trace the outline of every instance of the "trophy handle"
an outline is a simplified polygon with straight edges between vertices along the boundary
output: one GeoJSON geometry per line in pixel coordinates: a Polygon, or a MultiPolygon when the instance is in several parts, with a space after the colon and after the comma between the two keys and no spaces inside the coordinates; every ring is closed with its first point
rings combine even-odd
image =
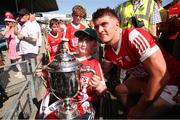
{"type": "Polygon", "coordinates": [[[91,69],[90,66],[86,66],[86,68],[84,69],[80,69],[80,73],[90,72],[95,75],[96,74],[95,70],[91,69]]]}

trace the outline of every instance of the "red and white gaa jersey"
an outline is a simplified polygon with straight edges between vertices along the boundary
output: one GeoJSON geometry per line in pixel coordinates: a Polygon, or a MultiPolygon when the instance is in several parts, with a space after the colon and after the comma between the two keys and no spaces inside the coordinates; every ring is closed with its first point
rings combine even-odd
{"type": "Polygon", "coordinates": [[[79,38],[75,37],[74,33],[78,30],[81,30],[85,28],[86,27],[81,24],[77,25],[78,26],[74,25],[71,21],[71,23],[68,23],[66,26],[67,29],[66,30],[65,38],[67,38],[69,40],[68,43],[69,48],[70,52],[76,52],[76,49],[78,45],[78,39],[79,38]]]}
{"type": "Polygon", "coordinates": [[[56,36],[52,35],[49,31],[48,36],[48,38],[47,39],[49,44],[51,48],[51,52],[50,53],[51,57],[53,57],[59,53],[60,52],[59,49],[60,46],[59,46],[62,41],[61,39],[62,35],[62,34],[60,31],[56,36]]]}
{"type": "Polygon", "coordinates": [[[95,89],[93,87],[89,86],[89,83],[92,79],[92,77],[94,73],[98,76],[99,76],[102,81],[102,83],[104,83],[105,85],[105,83],[101,67],[100,62],[95,59],[91,57],[93,56],[88,56],[90,57],[77,58],[77,59],[82,65],[82,69],[91,69],[91,72],[84,72],[80,74],[80,90],[75,98],[76,99],[79,101],[81,101],[81,103],[79,103],[78,108],[79,111],[81,115],[84,114],[90,109],[91,105],[87,103],[91,103],[92,100],[96,100],[97,99],[97,95],[95,89]]]}
{"type": "MultiPolygon", "coordinates": [[[[139,72],[142,77],[142,73],[146,74],[143,68],[142,67],[141,62],[142,62],[152,54],[156,52],[159,48],[156,44],[155,41],[150,34],[141,29],[137,28],[139,29],[126,29],[122,31],[122,40],[120,40],[118,44],[118,48],[116,51],[111,47],[113,46],[107,45],[106,48],[105,57],[104,61],[109,62],[111,61],[119,67],[125,69],[135,72],[139,71],[139,72]]],[[[139,74],[135,73],[135,74],[139,76],[139,74]]]]}
{"type": "MultiPolygon", "coordinates": [[[[122,32],[122,40],[119,41],[118,48],[116,51],[109,45],[106,46],[106,49],[104,59],[105,62],[111,62],[119,67],[127,70],[132,74],[136,76],[143,77],[144,77],[149,74],[145,71],[145,70],[142,64],[143,61],[145,60],[159,49],[160,49],[155,40],[149,33],[141,29],[142,28],[139,28],[135,29],[124,29],[122,32]]],[[[168,70],[171,75],[171,79],[169,83],[175,84],[171,81],[174,81],[176,79],[180,79],[180,62],[179,62],[173,58],[163,50],[162,50],[167,66],[168,70]],[[175,66],[179,66],[179,68],[174,68],[175,66]]]]}

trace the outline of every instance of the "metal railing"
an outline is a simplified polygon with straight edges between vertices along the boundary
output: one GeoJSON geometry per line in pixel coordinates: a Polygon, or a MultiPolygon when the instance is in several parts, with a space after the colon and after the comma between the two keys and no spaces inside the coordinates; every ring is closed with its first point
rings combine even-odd
{"type": "Polygon", "coordinates": [[[36,87],[40,86],[36,84],[40,84],[42,83],[37,80],[33,73],[33,72],[36,68],[35,64],[35,60],[33,59],[29,61],[25,61],[24,63],[26,63],[27,67],[27,71],[25,76],[26,80],[24,85],[23,86],[20,90],[18,94],[16,99],[10,108],[12,108],[9,110],[4,114],[2,119],[34,119],[38,110],[37,105],[37,98],[36,93],[38,90],[38,88],[36,87]]]}

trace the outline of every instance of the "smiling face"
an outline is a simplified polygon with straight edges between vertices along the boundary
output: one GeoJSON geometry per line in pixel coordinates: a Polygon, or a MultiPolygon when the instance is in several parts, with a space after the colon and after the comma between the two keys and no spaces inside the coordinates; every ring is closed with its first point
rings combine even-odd
{"type": "Polygon", "coordinates": [[[111,45],[115,43],[116,42],[115,40],[117,39],[115,39],[117,35],[117,31],[119,28],[119,24],[118,20],[110,16],[104,16],[102,17],[97,18],[94,22],[95,28],[95,29],[99,37],[103,43],[111,45]]]}
{"type": "Polygon", "coordinates": [[[80,57],[84,56],[88,56],[92,55],[94,47],[95,49],[97,45],[97,44],[95,40],[92,38],[88,36],[82,36],[84,37],[79,37],[78,48],[79,52],[78,50],[79,53],[78,53],[80,57]]]}

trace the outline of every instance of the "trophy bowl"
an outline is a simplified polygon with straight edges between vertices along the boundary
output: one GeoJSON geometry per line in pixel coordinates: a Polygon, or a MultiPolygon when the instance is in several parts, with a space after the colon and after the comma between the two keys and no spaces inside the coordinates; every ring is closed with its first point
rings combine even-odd
{"type": "Polygon", "coordinates": [[[71,72],[55,72],[50,73],[51,77],[50,84],[51,89],[58,98],[62,99],[71,98],[76,95],[77,91],[78,91],[78,87],[79,75],[78,71],[73,71],[71,72]]]}
{"type": "Polygon", "coordinates": [[[74,56],[67,53],[68,52],[64,52],[59,54],[58,54],[51,63],[48,64],[47,69],[49,71],[50,85],[50,89],[58,98],[61,101],[59,106],[56,112],[56,116],[59,118],[64,119],[72,119],[78,116],[79,114],[77,108],[77,104],[71,99],[75,96],[79,89],[80,68],[81,65],[76,60],[74,56]]]}

